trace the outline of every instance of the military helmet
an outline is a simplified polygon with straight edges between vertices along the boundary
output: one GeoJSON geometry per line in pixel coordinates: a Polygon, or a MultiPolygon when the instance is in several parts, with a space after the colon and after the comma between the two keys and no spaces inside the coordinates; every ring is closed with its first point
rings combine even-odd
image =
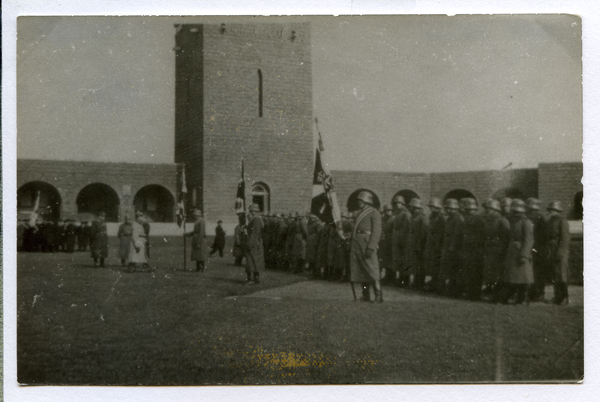
{"type": "Polygon", "coordinates": [[[550,202],[547,208],[547,210],[554,210],[559,212],[563,212],[562,206],[560,201],[553,201],[551,202],[550,202]]]}
{"type": "Polygon", "coordinates": [[[508,197],[505,197],[500,201],[501,207],[510,206],[512,205],[512,199],[508,197]]]}
{"type": "Polygon", "coordinates": [[[525,212],[525,202],[522,200],[518,199],[514,199],[511,203],[511,210],[517,212],[525,212]]]}
{"type": "Polygon", "coordinates": [[[457,200],[455,199],[449,198],[447,199],[446,199],[444,204],[444,208],[453,209],[459,210],[459,205],[457,200]]]}
{"type": "Polygon", "coordinates": [[[409,205],[414,208],[418,208],[422,209],[423,208],[423,204],[421,199],[415,197],[415,198],[412,199],[409,205]]]}
{"type": "Polygon", "coordinates": [[[490,199],[485,205],[486,208],[492,209],[497,211],[501,211],[500,201],[494,199],[490,199]]]}
{"type": "Polygon", "coordinates": [[[395,195],[392,201],[392,204],[401,203],[404,205],[405,205],[405,201],[403,196],[399,195],[395,195]]]}
{"type": "Polygon", "coordinates": [[[392,209],[392,208],[389,204],[385,204],[387,205],[384,205],[383,210],[386,211],[391,211],[392,209]]]}
{"type": "Polygon", "coordinates": [[[368,204],[373,205],[373,196],[370,192],[366,191],[361,191],[358,196],[357,199],[362,201],[368,204]]]}
{"type": "Polygon", "coordinates": [[[254,203],[250,205],[249,210],[251,212],[260,212],[260,208],[258,204],[254,203]]]}
{"type": "Polygon", "coordinates": [[[539,210],[540,208],[540,202],[538,199],[531,197],[526,200],[526,204],[527,208],[534,210],[539,210]]]}
{"type": "MultiPolygon", "coordinates": [[[[198,209],[194,209],[193,214],[195,216],[202,216],[202,211],[198,209]]],[[[139,213],[136,213],[136,216],[141,216],[137,214],[139,213]]]]}
{"type": "Polygon", "coordinates": [[[460,201],[463,201],[463,206],[462,204],[463,209],[468,210],[477,210],[478,208],[476,200],[473,198],[465,198],[460,201]]]}
{"type": "Polygon", "coordinates": [[[435,198],[431,198],[430,202],[427,204],[429,207],[440,208],[441,210],[442,206],[442,205],[440,200],[441,199],[433,197],[435,198]]]}
{"type": "Polygon", "coordinates": [[[482,204],[482,205],[484,208],[488,208],[489,204],[494,200],[493,198],[489,198],[485,200],[482,204]]]}

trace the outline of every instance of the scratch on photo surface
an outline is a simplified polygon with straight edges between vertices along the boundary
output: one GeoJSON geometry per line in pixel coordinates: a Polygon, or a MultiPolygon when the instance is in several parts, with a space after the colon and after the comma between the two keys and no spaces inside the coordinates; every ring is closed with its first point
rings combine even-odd
{"type": "Polygon", "coordinates": [[[33,297],[32,308],[33,308],[38,298],[42,297],[42,294],[38,295],[34,295],[33,297]]]}
{"type": "Polygon", "coordinates": [[[111,292],[108,297],[105,303],[107,303],[112,295],[114,291],[114,288],[117,283],[120,279],[122,275],[119,271],[119,276],[115,281],[113,284],[111,291],[111,292]]]}

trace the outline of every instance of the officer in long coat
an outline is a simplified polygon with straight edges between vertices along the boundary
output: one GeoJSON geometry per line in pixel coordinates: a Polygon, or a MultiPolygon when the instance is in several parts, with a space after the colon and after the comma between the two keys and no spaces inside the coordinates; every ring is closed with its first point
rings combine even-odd
{"type": "Polygon", "coordinates": [[[259,275],[260,271],[264,271],[264,247],[262,239],[262,231],[264,227],[264,223],[262,218],[260,215],[260,209],[258,204],[252,204],[249,208],[249,221],[247,229],[248,234],[246,254],[247,262],[246,260],[247,285],[259,284],[259,275]]]}
{"type": "Polygon", "coordinates": [[[394,215],[393,214],[393,210],[391,206],[386,204],[383,209],[384,213],[382,217],[382,236],[379,245],[378,253],[380,264],[381,276],[383,280],[389,274],[391,277],[392,268],[392,248],[393,226],[394,215]]]}
{"type": "Polygon", "coordinates": [[[426,285],[426,290],[431,291],[440,289],[440,285],[438,276],[440,268],[442,248],[445,231],[446,219],[442,211],[442,205],[440,199],[433,197],[428,204],[431,213],[429,217],[429,224],[425,249],[425,266],[424,274],[432,279],[426,285]]]}
{"type": "Polygon", "coordinates": [[[499,200],[489,199],[484,203],[485,213],[484,217],[485,221],[484,231],[485,235],[484,256],[484,267],[482,281],[485,286],[482,297],[488,301],[493,301],[499,289],[499,285],[502,281],[504,270],[506,253],[510,234],[510,224],[508,220],[501,215],[501,208],[499,200]]]}
{"type": "Polygon", "coordinates": [[[104,262],[108,255],[108,239],[107,228],[105,220],[105,213],[101,212],[98,217],[98,220],[92,223],[91,232],[91,255],[94,261],[94,267],[104,267],[104,262]]]}
{"type": "Polygon", "coordinates": [[[507,303],[510,297],[516,294],[516,304],[529,304],[528,293],[529,287],[534,281],[532,263],[532,249],[534,241],[533,232],[533,223],[526,217],[525,202],[519,199],[513,199],[511,205],[511,214],[509,220],[511,226],[509,244],[507,251],[504,278],[505,288],[502,292],[502,296],[499,300],[500,302],[507,303]]]}
{"type": "Polygon", "coordinates": [[[247,234],[246,233],[246,217],[244,213],[238,213],[238,224],[234,230],[234,236],[233,255],[235,259],[234,265],[241,266],[243,259],[245,255],[246,243],[247,234]]]}
{"type": "Polygon", "coordinates": [[[476,200],[472,198],[466,198],[463,205],[465,212],[459,256],[461,267],[460,266],[459,282],[467,298],[474,301],[480,299],[481,294],[482,276],[484,264],[484,232],[485,222],[482,216],[478,214],[478,209],[476,200]]]}
{"type": "Polygon", "coordinates": [[[124,222],[119,226],[117,236],[119,240],[119,257],[122,265],[124,268],[127,264],[127,261],[129,257],[131,244],[132,240],[133,231],[133,227],[129,216],[126,215],[124,218],[124,222]]]}
{"type": "Polygon", "coordinates": [[[549,204],[547,209],[550,215],[545,228],[545,236],[547,247],[547,253],[548,263],[554,284],[554,297],[551,302],[558,305],[568,304],[568,265],[569,255],[570,235],[568,221],[559,214],[563,211],[560,201],[554,201],[549,204]]]}
{"type": "Polygon", "coordinates": [[[455,295],[458,291],[459,258],[458,253],[460,249],[462,237],[462,229],[464,222],[464,218],[459,212],[459,205],[457,199],[446,199],[444,206],[447,215],[447,219],[444,232],[444,238],[442,246],[442,258],[440,264],[439,280],[442,287],[441,292],[446,295],[455,295]]]}
{"type": "Polygon", "coordinates": [[[185,235],[192,238],[191,260],[196,262],[196,271],[203,272],[206,270],[205,264],[208,254],[208,248],[206,236],[206,224],[201,210],[195,209],[192,214],[196,219],[193,230],[185,235]]]}
{"type": "Polygon", "coordinates": [[[383,302],[380,280],[380,274],[377,253],[377,246],[382,233],[380,213],[373,206],[373,198],[372,194],[366,191],[361,191],[357,197],[360,210],[356,219],[352,233],[351,254],[350,264],[351,272],[351,281],[363,283],[362,301],[370,301],[369,285],[373,285],[375,289],[376,302],[380,303],[383,302]]]}
{"type": "Polygon", "coordinates": [[[534,275],[534,283],[530,286],[529,297],[530,301],[544,301],[545,295],[545,288],[547,277],[545,268],[547,264],[545,256],[546,244],[545,237],[546,233],[545,229],[546,219],[540,211],[540,201],[535,198],[527,198],[526,203],[527,218],[534,224],[534,243],[532,251],[532,263],[534,275]]]}
{"type": "Polygon", "coordinates": [[[423,202],[418,198],[413,198],[410,203],[411,213],[411,217],[409,225],[409,231],[407,241],[407,254],[409,263],[407,272],[413,277],[412,285],[415,290],[422,290],[425,282],[425,249],[429,225],[429,219],[423,212],[423,202]]]}
{"type": "Polygon", "coordinates": [[[409,276],[406,272],[407,264],[406,248],[409,230],[410,220],[411,217],[409,212],[405,207],[405,202],[403,197],[398,195],[393,198],[392,202],[395,218],[394,216],[392,231],[392,254],[393,264],[392,269],[394,270],[396,279],[400,285],[408,285],[409,281],[409,276]]]}

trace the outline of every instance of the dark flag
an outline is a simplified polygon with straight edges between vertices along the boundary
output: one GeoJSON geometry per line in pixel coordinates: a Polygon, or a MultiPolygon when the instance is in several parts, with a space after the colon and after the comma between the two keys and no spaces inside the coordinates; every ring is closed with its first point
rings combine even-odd
{"type": "Polygon", "coordinates": [[[245,212],[245,191],[244,168],[244,162],[242,158],[241,165],[241,175],[238,183],[236,197],[235,206],[235,210],[236,214],[243,213],[245,212]]]}
{"type": "Polygon", "coordinates": [[[178,205],[177,219],[177,223],[179,227],[181,227],[186,218],[185,209],[185,198],[187,194],[187,189],[185,175],[185,167],[184,165],[182,172],[180,197],[178,205]]]}
{"type": "Polygon", "coordinates": [[[321,154],[319,149],[317,149],[316,154],[315,165],[313,177],[313,197],[311,203],[311,213],[319,217],[324,223],[333,223],[334,221],[333,213],[330,200],[328,194],[334,189],[331,176],[327,174],[323,168],[321,158],[321,154]]]}

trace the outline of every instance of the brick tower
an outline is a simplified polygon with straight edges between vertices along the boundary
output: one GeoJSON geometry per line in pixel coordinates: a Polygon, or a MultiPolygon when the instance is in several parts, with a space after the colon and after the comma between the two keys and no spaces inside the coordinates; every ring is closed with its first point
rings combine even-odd
{"type": "Polygon", "coordinates": [[[233,210],[236,189],[240,174],[240,161],[244,158],[247,206],[253,201],[259,203],[265,212],[285,212],[309,209],[312,189],[313,136],[312,125],[312,88],[310,42],[310,26],[306,23],[284,24],[185,24],[176,26],[176,102],[175,163],[185,163],[188,192],[188,205],[203,209],[209,221],[220,219],[231,223],[237,220],[233,210]]]}

